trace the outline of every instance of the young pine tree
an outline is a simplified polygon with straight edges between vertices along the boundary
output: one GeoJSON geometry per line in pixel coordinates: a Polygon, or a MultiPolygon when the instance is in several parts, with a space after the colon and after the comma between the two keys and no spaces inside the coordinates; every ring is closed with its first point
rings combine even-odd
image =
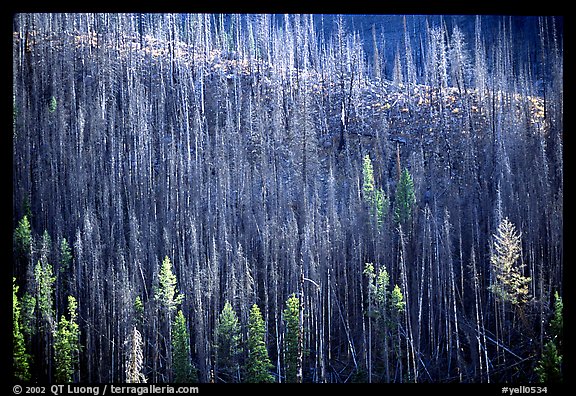
{"type": "Polygon", "coordinates": [[[34,275],[36,286],[36,290],[35,290],[39,315],[45,325],[50,329],[52,329],[54,322],[54,298],[53,300],[54,284],[56,278],[54,275],[52,266],[47,263],[44,264],[38,261],[34,269],[34,275]]]}
{"type": "Polygon", "coordinates": [[[66,238],[62,238],[61,242],[60,243],[60,266],[59,271],[62,273],[66,273],[70,267],[70,265],[72,261],[72,254],[70,246],[66,238]]]}
{"type": "Polygon", "coordinates": [[[53,336],[56,329],[56,322],[54,306],[54,285],[56,278],[53,273],[53,268],[46,260],[41,258],[34,268],[34,279],[35,283],[34,296],[34,300],[37,308],[36,312],[37,326],[39,333],[36,339],[37,345],[34,350],[38,350],[40,354],[36,356],[42,364],[42,371],[41,375],[46,379],[52,378],[53,360],[53,336]]]}
{"type": "Polygon", "coordinates": [[[516,230],[515,226],[505,217],[499,224],[497,232],[494,236],[493,248],[494,250],[490,258],[491,265],[495,274],[495,278],[489,290],[501,301],[509,302],[514,306],[527,302],[528,298],[528,285],[531,279],[522,275],[521,270],[524,265],[517,265],[516,263],[520,257],[521,251],[521,236],[516,230]]]}
{"type": "Polygon", "coordinates": [[[159,276],[159,286],[155,290],[155,297],[159,302],[161,307],[165,309],[169,313],[173,312],[176,308],[183,300],[184,296],[178,292],[176,286],[177,280],[172,271],[172,265],[168,256],[165,256],[160,269],[159,276]]]}
{"type": "Polygon", "coordinates": [[[375,186],[374,170],[370,156],[366,154],[363,159],[363,198],[367,206],[371,218],[376,224],[379,229],[382,225],[388,209],[389,201],[382,189],[375,186]]]}
{"type": "Polygon", "coordinates": [[[562,346],[563,336],[563,300],[559,294],[557,290],[555,293],[554,316],[550,323],[550,329],[553,336],[558,341],[559,349],[562,350],[563,344],[562,346]]]}
{"type": "Polygon", "coordinates": [[[61,383],[67,383],[72,382],[80,350],[80,330],[77,321],[77,304],[74,296],[68,296],[68,309],[69,319],[62,315],[54,335],[55,381],[61,383]]]}
{"type": "Polygon", "coordinates": [[[53,96],[51,96],[51,97],[48,104],[48,109],[50,113],[54,113],[56,111],[57,107],[57,101],[55,97],[53,96]]]}
{"type": "Polygon", "coordinates": [[[216,347],[215,362],[217,378],[223,382],[240,382],[240,371],[239,360],[241,351],[240,344],[241,339],[240,326],[238,318],[230,303],[227,300],[217,320],[216,333],[216,347]]]}
{"type": "Polygon", "coordinates": [[[372,162],[370,157],[367,153],[363,159],[363,196],[365,201],[370,208],[373,204],[373,196],[375,188],[374,174],[372,162]]]}
{"type": "Polygon", "coordinates": [[[284,347],[286,374],[286,382],[291,383],[298,382],[298,371],[301,364],[301,357],[299,348],[300,336],[300,324],[299,320],[300,299],[293,294],[286,302],[286,307],[283,313],[284,319],[286,323],[284,342],[284,347]]]}
{"type": "Polygon", "coordinates": [[[29,381],[31,377],[30,372],[29,356],[26,351],[24,336],[21,329],[20,304],[17,295],[19,287],[16,283],[16,278],[13,278],[13,361],[14,379],[17,381],[29,381]]]}
{"type": "Polygon", "coordinates": [[[193,366],[191,362],[191,357],[190,336],[185,318],[182,310],[178,310],[172,330],[173,368],[174,382],[179,383],[186,383],[197,382],[196,374],[193,366]]]}
{"type": "Polygon", "coordinates": [[[554,316],[550,322],[550,332],[549,339],[544,346],[543,352],[535,370],[538,377],[539,382],[546,383],[561,383],[563,379],[562,373],[563,347],[562,343],[563,339],[563,304],[562,299],[556,291],[555,296],[555,301],[554,316]]]}
{"type": "Polygon", "coordinates": [[[176,309],[182,303],[184,296],[178,292],[176,285],[177,281],[176,275],[172,271],[172,265],[168,256],[164,257],[158,275],[158,286],[154,288],[154,297],[158,304],[157,316],[154,320],[158,320],[158,330],[155,342],[157,346],[160,358],[153,361],[153,367],[154,375],[153,380],[157,381],[157,375],[171,380],[172,368],[172,326],[176,309]],[[166,360],[165,366],[160,361],[164,359],[166,360]]]}
{"type": "Polygon", "coordinates": [[[408,170],[404,169],[401,175],[396,191],[394,207],[394,218],[397,223],[404,224],[412,217],[413,209],[416,202],[414,184],[412,177],[408,170]]]}
{"type": "Polygon", "coordinates": [[[36,298],[32,295],[26,291],[22,297],[20,301],[20,316],[21,324],[20,328],[25,338],[28,342],[31,340],[32,336],[36,334],[36,298]]]}
{"type": "Polygon", "coordinates": [[[134,302],[134,323],[139,327],[143,326],[144,322],[144,305],[140,297],[141,296],[137,296],[134,302]]]}
{"type": "MultiPolygon", "coordinates": [[[[371,332],[373,319],[374,320],[376,329],[376,338],[377,350],[380,350],[383,358],[384,366],[384,378],[387,383],[394,377],[392,374],[393,368],[391,362],[395,361],[398,362],[401,356],[400,349],[400,333],[399,329],[406,304],[399,286],[395,284],[391,291],[390,288],[390,276],[385,268],[380,268],[376,274],[373,263],[366,263],[364,271],[368,281],[368,303],[369,331],[371,332]]],[[[369,361],[369,376],[370,382],[372,375],[372,361],[369,361]]],[[[371,349],[368,354],[372,357],[371,349]]],[[[372,345],[370,341],[370,349],[372,345]]]]}
{"type": "Polygon", "coordinates": [[[14,248],[16,257],[26,258],[30,256],[32,242],[31,227],[27,216],[25,215],[19,222],[17,227],[14,232],[14,248]]]}
{"type": "Polygon", "coordinates": [[[273,367],[269,357],[265,342],[265,324],[260,309],[255,303],[251,309],[249,314],[248,331],[248,359],[246,365],[246,375],[245,382],[252,383],[264,383],[273,382],[274,379],[270,372],[273,367]]]}
{"type": "Polygon", "coordinates": [[[559,352],[555,342],[550,339],[544,346],[542,355],[535,370],[538,377],[538,381],[544,383],[562,383],[562,356],[559,352]]]}

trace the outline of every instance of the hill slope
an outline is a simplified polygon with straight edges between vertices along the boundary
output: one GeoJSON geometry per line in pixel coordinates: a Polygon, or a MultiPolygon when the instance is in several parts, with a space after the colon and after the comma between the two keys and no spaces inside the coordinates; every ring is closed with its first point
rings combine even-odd
{"type": "MultiPolygon", "coordinates": [[[[489,70],[479,54],[467,63],[466,80],[460,81],[447,42],[450,32],[429,28],[416,81],[409,81],[409,56],[400,57],[395,82],[380,78],[363,55],[361,42],[355,33],[337,32],[324,43],[315,41],[312,19],[302,15],[279,27],[262,15],[250,25],[238,22],[236,31],[209,15],[178,16],[21,14],[14,21],[14,116],[13,145],[14,229],[25,215],[31,218],[32,249],[15,253],[13,268],[22,296],[39,294],[35,265],[54,266],[54,318],[33,314],[38,323],[53,321],[66,311],[66,295],[77,298],[82,347],[73,379],[88,382],[124,382],[129,353],[124,346],[136,326],[143,335],[143,373],[151,382],[170,382],[174,379],[170,325],[174,313],[162,311],[158,298],[161,263],[169,256],[183,300],[180,305],[190,329],[191,357],[201,382],[224,380],[225,364],[243,364],[248,352],[243,350],[233,363],[219,361],[214,333],[226,300],[238,315],[242,339],[246,339],[250,307],[259,305],[267,327],[266,344],[274,367],[270,370],[278,382],[286,381],[286,301],[294,294],[301,299],[302,379],[315,382],[386,381],[392,382],[503,381],[536,381],[534,369],[542,348],[553,292],[562,289],[563,124],[561,47],[545,66],[554,70],[541,97],[528,69],[513,67],[511,49],[504,41],[487,58],[499,59],[489,70]],[[493,238],[502,219],[509,218],[522,234],[521,274],[529,278],[529,302],[520,307],[502,303],[488,288],[494,283],[493,238]],[[397,284],[406,308],[387,318],[375,313],[366,262],[388,273],[391,293],[397,284]],[[375,186],[387,200],[381,223],[375,222],[364,191],[366,154],[372,161],[375,186]],[[394,215],[402,200],[400,175],[406,168],[412,180],[415,200],[408,221],[398,222],[394,215]],[[71,247],[72,263],[63,265],[62,240],[71,247]]],[[[27,339],[34,379],[50,382],[53,365],[51,337],[40,328],[27,339]]],[[[554,41],[543,36],[544,43],[553,47],[554,41]]]]}

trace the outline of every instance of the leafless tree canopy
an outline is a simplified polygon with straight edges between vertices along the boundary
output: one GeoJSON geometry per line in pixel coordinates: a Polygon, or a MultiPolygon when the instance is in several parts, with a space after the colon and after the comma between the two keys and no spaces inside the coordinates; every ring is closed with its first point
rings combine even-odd
{"type": "MultiPolygon", "coordinates": [[[[260,308],[266,328],[265,339],[275,382],[286,382],[286,306],[291,295],[299,298],[298,381],[317,382],[536,382],[534,370],[544,348],[556,290],[562,295],[563,235],[563,50],[561,17],[530,17],[523,23],[512,17],[387,17],[399,27],[394,35],[376,18],[363,30],[342,15],[15,14],[13,21],[13,230],[27,216],[33,241],[24,245],[15,232],[13,268],[22,301],[36,301],[39,292],[33,268],[54,268],[50,303],[54,321],[65,313],[68,294],[77,299],[81,346],[73,378],[80,382],[173,381],[171,333],[176,308],[182,310],[189,328],[192,364],[201,383],[224,378],[215,364],[217,319],[228,301],[238,318],[241,332],[235,379],[243,380],[249,312],[254,303],[260,308]],[[503,275],[491,264],[499,252],[493,238],[504,220],[515,227],[515,276],[522,280],[522,297],[513,304],[494,293],[503,275]],[[156,291],[173,272],[178,297],[169,311],[156,291]],[[366,157],[371,160],[371,186],[364,186],[366,157]],[[377,292],[397,302],[394,309],[377,298],[377,292]],[[377,274],[386,274],[388,283],[377,286],[377,274]]],[[[37,328],[25,336],[32,381],[53,381],[53,340],[40,313],[23,306],[20,317],[37,328]]]]}

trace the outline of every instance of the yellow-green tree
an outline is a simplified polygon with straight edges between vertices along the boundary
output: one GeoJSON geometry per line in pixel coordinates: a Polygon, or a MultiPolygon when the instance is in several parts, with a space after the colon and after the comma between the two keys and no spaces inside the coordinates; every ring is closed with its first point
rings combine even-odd
{"type": "Polygon", "coordinates": [[[283,312],[284,321],[286,322],[284,342],[284,347],[286,374],[285,373],[286,382],[299,382],[299,372],[301,365],[301,353],[300,344],[301,340],[300,327],[300,299],[293,294],[286,302],[286,307],[283,312]]]}
{"type": "Polygon", "coordinates": [[[14,379],[18,381],[28,381],[31,377],[29,360],[31,356],[27,355],[23,333],[21,329],[20,308],[20,304],[17,295],[19,287],[16,283],[16,278],[13,278],[13,355],[13,361],[14,379]]]}
{"type": "Polygon", "coordinates": [[[393,361],[398,361],[401,357],[400,345],[401,341],[401,335],[399,330],[405,311],[406,304],[403,295],[399,286],[395,284],[391,291],[390,277],[386,268],[382,267],[376,272],[373,263],[365,263],[364,275],[367,277],[368,285],[368,308],[369,354],[369,381],[372,382],[372,361],[375,360],[372,355],[372,329],[374,321],[376,329],[376,353],[379,352],[383,359],[384,365],[384,377],[387,383],[395,376],[391,373],[395,370],[390,363],[393,361]]]}
{"type": "Polygon", "coordinates": [[[515,306],[527,302],[528,298],[528,286],[530,278],[522,275],[521,271],[524,265],[517,263],[521,253],[521,236],[517,231],[514,225],[505,217],[499,224],[496,234],[494,234],[493,249],[490,259],[491,265],[495,275],[493,282],[490,286],[490,291],[495,295],[498,300],[508,302],[515,306]]]}
{"type": "Polygon", "coordinates": [[[32,239],[31,232],[31,228],[28,217],[25,215],[19,222],[17,227],[14,232],[14,246],[16,255],[22,257],[28,257],[30,254],[32,239]]]}
{"type": "Polygon", "coordinates": [[[172,265],[168,256],[165,256],[160,269],[159,276],[159,285],[155,290],[155,297],[159,302],[161,307],[165,308],[168,313],[170,313],[174,311],[178,305],[182,303],[184,296],[178,292],[176,286],[177,280],[172,271],[172,265]]]}
{"type": "Polygon", "coordinates": [[[270,361],[265,342],[265,324],[259,307],[254,303],[249,313],[248,332],[248,358],[246,366],[246,375],[245,382],[254,383],[260,383],[273,382],[274,378],[270,373],[270,370],[273,366],[270,361]]]}
{"type": "Polygon", "coordinates": [[[54,323],[54,301],[53,294],[55,278],[52,265],[38,261],[34,269],[34,275],[36,286],[36,293],[37,305],[40,317],[51,330],[54,323]]]}
{"type": "MultiPolygon", "coordinates": [[[[155,374],[166,375],[170,380],[173,373],[172,366],[172,332],[172,328],[175,312],[177,308],[183,301],[184,295],[179,293],[177,289],[177,279],[172,270],[172,264],[169,257],[165,256],[160,267],[158,277],[158,284],[154,289],[154,297],[158,304],[157,316],[154,320],[159,322],[159,331],[156,335],[158,338],[154,341],[159,349],[161,356],[167,360],[166,366],[158,365],[156,360],[153,365],[155,374]]],[[[153,377],[153,380],[158,380],[153,377]]]]}
{"type": "Polygon", "coordinates": [[[77,321],[77,304],[74,296],[68,296],[68,313],[69,319],[62,315],[54,335],[55,382],[65,383],[72,382],[75,369],[77,365],[80,348],[80,330],[77,321]]]}
{"type": "Polygon", "coordinates": [[[389,201],[384,192],[381,188],[377,188],[375,184],[374,171],[372,162],[370,157],[367,153],[363,159],[363,199],[367,206],[371,218],[379,228],[383,225],[386,214],[388,211],[389,201]]]}

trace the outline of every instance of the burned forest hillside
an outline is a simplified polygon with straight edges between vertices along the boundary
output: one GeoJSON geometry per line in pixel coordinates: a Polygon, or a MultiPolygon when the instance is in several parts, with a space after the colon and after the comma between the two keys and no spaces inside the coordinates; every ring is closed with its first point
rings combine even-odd
{"type": "Polygon", "coordinates": [[[13,21],[13,229],[13,378],[17,381],[106,383],[243,382],[550,382],[562,379],[563,213],[563,37],[561,17],[496,17],[386,16],[403,29],[393,34],[372,15],[359,31],[344,15],[95,14],[15,14],[13,21]]]}

